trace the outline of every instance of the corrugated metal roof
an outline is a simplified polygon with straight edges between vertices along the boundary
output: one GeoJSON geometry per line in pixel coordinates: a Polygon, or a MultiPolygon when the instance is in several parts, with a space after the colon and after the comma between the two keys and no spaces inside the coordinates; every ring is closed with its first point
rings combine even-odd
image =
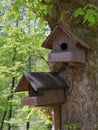
{"type": "Polygon", "coordinates": [[[58,73],[52,72],[32,72],[28,73],[24,73],[21,79],[20,80],[18,85],[16,89],[16,92],[23,91],[27,91],[28,89],[29,84],[31,87],[32,85],[32,87],[35,91],[49,89],[53,89],[64,88],[68,87],[68,86],[65,81],[64,81],[62,77],[60,77],[58,73]]]}
{"type": "Polygon", "coordinates": [[[52,49],[52,43],[55,38],[57,34],[57,32],[58,34],[60,30],[61,30],[73,40],[77,43],[75,44],[79,44],[85,48],[90,49],[90,46],[85,42],[77,36],[71,31],[67,29],[67,26],[66,28],[60,24],[58,23],[50,34],[47,38],[42,45],[42,47],[49,48],[47,49],[52,49]]]}

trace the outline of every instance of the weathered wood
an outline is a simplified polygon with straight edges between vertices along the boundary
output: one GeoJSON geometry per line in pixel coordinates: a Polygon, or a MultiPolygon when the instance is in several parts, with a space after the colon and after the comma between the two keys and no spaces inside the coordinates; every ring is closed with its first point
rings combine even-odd
{"type": "Polygon", "coordinates": [[[68,62],[72,63],[76,63],[74,62],[79,63],[85,63],[86,62],[85,57],[85,55],[84,50],[80,49],[79,50],[77,49],[76,51],[72,53],[73,52],[67,51],[69,52],[58,52],[54,53],[56,52],[49,53],[48,58],[49,62],[63,62],[70,63],[68,62]]]}
{"type": "Polygon", "coordinates": [[[61,130],[61,106],[59,105],[55,105],[53,106],[52,107],[52,112],[51,110],[52,114],[52,130],[61,130]]]}
{"type": "Polygon", "coordinates": [[[52,51],[55,52],[62,52],[63,51],[64,52],[69,51],[74,52],[76,48],[76,44],[75,46],[76,42],[74,40],[69,37],[68,38],[68,34],[67,36],[61,29],[56,35],[55,39],[53,40],[52,47],[52,51]],[[64,42],[65,43],[67,44],[68,48],[67,47],[64,51],[61,46],[64,42]]]}
{"type": "Polygon", "coordinates": [[[52,49],[52,53],[49,54],[48,57],[49,62],[62,62],[60,63],[64,62],[69,63],[67,62],[75,63],[73,62],[85,64],[86,62],[85,50],[90,49],[90,47],[83,41],[72,32],[69,30],[65,29],[65,27],[59,24],[57,24],[53,31],[50,34],[47,38],[45,42],[44,42],[42,46],[49,49],[52,49]]]}
{"type": "Polygon", "coordinates": [[[34,93],[34,89],[32,89],[32,88],[29,84],[28,89],[28,93],[30,98],[33,94],[34,93]]]}
{"type": "Polygon", "coordinates": [[[25,97],[27,98],[22,98],[21,101],[22,106],[23,105],[36,106],[38,105],[37,98],[38,97],[25,97]]]}
{"type": "MultiPolygon", "coordinates": [[[[47,48],[52,49],[52,45],[54,42],[55,37],[56,39],[57,34],[58,34],[63,31],[63,33],[67,36],[64,38],[68,37],[74,41],[78,44],[82,46],[87,49],[90,49],[90,47],[87,43],[82,40],[71,31],[66,27],[66,28],[60,24],[57,24],[53,30],[50,34],[42,45],[42,47],[43,47],[47,48]]],[[[59,39],[62,39],[62,34],[61,36],[60,34],[61,38],[59,39]]]]}
{"type": "MultiPolygon", "coordinates": [[[[64,80],[59,74],[60,73],[52,72],[32,72],[28,73],[24,73],[22,76],[16,89],[16,92],[25,91],[33,91],[35,95],[35,90],[36,92],[41,90],[45,91],[43,90],[55,89],[68,87],[68,86],[64,80]]],[[[31,92],[29,94],[31,95],[33,94],[30,94],[31,92]]]]}
{"type": "Polygon", "coordinates": [[[69,62],[73,60],[73,56],[71,52],[57,52],[59,53],[52,52],[54,53],[49,53],[48,58],[49,62],[69,62]]]}
{"type": "Polygon", "coordinates": [[[56,104],[60,104],[64,103],[65,99],[64,93],[64,89],[57,89],[55,90],[49,90],[44,92],[44,96],[40,96],[30,97],[22,98],[21,102],[23,105],[36,106],[44,106],[56,104]]]}
{"type": "Polygon", "coordinates": [[[76,45],[76,55],[75,56],[78,61],[85,63],[86,61],[85,49],[82,47],[78,45],[77,47],[76,45]]]}

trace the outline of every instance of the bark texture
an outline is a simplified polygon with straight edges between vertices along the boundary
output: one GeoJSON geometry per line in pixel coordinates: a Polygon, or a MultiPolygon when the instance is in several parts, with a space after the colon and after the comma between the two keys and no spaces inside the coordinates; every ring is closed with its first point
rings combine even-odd
{"type": "Polygon", "coordinates": [[[92,51],[87,52],[87,62],[85,66],[71,67],[66,64],[59,63],[57,64],[52,64],[51,66],[51,70],[60,72],[60,74],[66,81],[69,85],[70,86],[66,93],[65,92],[66,99],[65,103],[62,105],[61,110],[61,130],[65,130],[65,125],[68,124],[72,123],[72,122],[78,125],[80,130],[98,130],[98,102],[97,104],[98,98],[98,80],[97,82],[98,74],[98,68],[97,63],[98,65],[98,58],[97,60],[98,54],[98,28],[95,27],[91,28],[86,27],[88,26],[83,25],[78,21],[74,21],[70,19],[70,17],[75,8],[82,6],[88,2],[97,2],[98,5],[98,2],[93,0],[89,1],[85,0],[84,1],[80,0],[81,1],[75,0],[56,0],[55,4],[54,4],[53,8],[45,18],[48,22],[49,25],[51,29],[52,30],[54,26],[55,26],[57,22],[61,22],[64,25],[68,27],[69,27],[69,29],[75,32],[77,32],[75,33],[81,36],[79,37],[91,45],[92,51]],[[62,15],[63,12],[63,17],[62,15]]]}
{"type": "Polygon", "coordinates": [[[68,67],[67,65],[66,70],[61,71],[61,76],[67,81],[70,87],[66,92],[65,97],[66,95],[66,100],[64,104],[62,106],[62,111],[61,109],[62,117],[62,130],[65,130],[64,124],[68,124],[73,123],[78,125],[80,130],[97,130],[97,123],[96,112],[95,103],[93,99],[93,93],[89,83],[88,78],[86,75],[85,70],[85,68],[77,68],[79,69],[68,67]]]}

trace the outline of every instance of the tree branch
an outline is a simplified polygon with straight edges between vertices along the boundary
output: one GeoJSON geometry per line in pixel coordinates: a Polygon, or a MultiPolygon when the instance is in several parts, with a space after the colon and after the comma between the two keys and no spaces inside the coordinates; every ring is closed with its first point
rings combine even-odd
{"type": "Polygon", "coordinates": [[[43,1],[41,3],[45,5],[52,5],[56,2],[55,1],[47,2],[45,0],[41,0],[43,1]]]}
{"type": "Polygon", "coordinates": [[[45,56],[40,55],[40,56],[47,64],[48,66],[49,64],[49,62],[43,57],[45,56]]]}

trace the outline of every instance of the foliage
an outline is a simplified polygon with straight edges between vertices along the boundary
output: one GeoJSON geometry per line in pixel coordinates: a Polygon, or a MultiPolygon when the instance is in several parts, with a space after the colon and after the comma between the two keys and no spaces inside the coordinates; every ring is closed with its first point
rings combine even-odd
{"type": "Polygon", "coordinates": [[[0,103],[0,123],[1,121],[0,127],[0,129],[3,122],[3,129],[7,130],[9,128],[8,127],[14,130],[17,129],[25,129],[27,121],[28,122],[33,122],[31,126],[30,124],[30,129],[41,129],[45,130],[48,128],[48,124],[50,124],[49,120],[50,119],[46,117],[42,118],[42,113],[40,117],[40,108],[23,107],[20,103],[20,101],[23,96],[27,96],[27,93],[20,93],[16,94],[14,91],[17,85],[22,74],[26,71],[26,72],[31,71],[48,71],[47,57],[47,53],[48,51],[41,48],[41,45],[45,38],[49,30],[47,25],[46,22],[39,18],[28,9],[23,6],[20,8],[20,4],[22,4],[26,2],[26,1],[16,1],[7,0],[6,2],[2,0],[3,1],[0,1],[0,31],[0,79],[0,96],[1,94],[0,103]]]}
{"type": "Polygon", "coordinates": [[[96,5],[89,3],[87,4],[83,7],[80,7],[74,11],[73,16],[73,17],[77,18],[82,17],[82,21],[84,21],[81,23],[86,24],[86,22],[89,26],[93,26],[97,24],[98,24],[98,7],[96,5]]]}
{"type": "MultiPolygon", "coordinates": [[[[29,1],[24,0],[18,1],[19,0],[14,0],[13,7],[14,12],[15,16],[19,17],[18,16],[19,12],[21,6],[23,6],[29,9],[30,10],[31,10],[34,15],[34,16],[38,18],[39,17],[43,17],[50,11],[51,7],[51,6],[48,5],[48,4],[44,6],[42,0],[35,0],[37,1],[27,0],[29,1]]],[[[50,2],[48,0],[45,2],[50,2]]]]}
{"type": "Polygon", "coordinates": [[[73,123],[70,123],[65,125],[66,130],[78,130],[79,128],[77,124],[73,123]]]}

